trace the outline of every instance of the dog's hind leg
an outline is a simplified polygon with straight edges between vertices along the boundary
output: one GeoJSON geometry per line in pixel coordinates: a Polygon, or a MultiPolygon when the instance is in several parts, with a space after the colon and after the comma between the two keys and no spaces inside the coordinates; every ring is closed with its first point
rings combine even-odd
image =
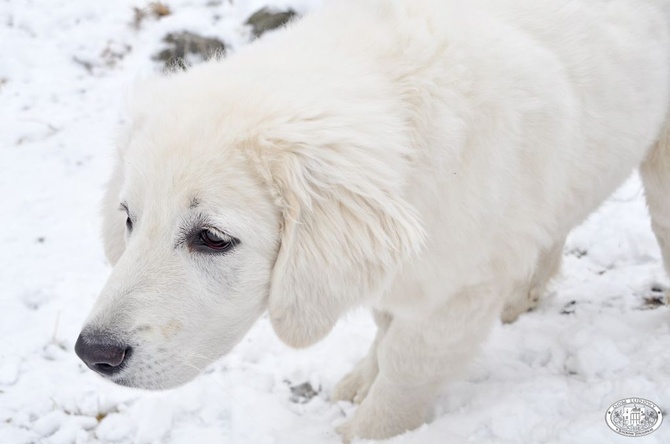
{"type": "Polygon", "coordinates": [[[562,252],[565,241],[564,237],[561,241],[557,242],[550,248],[541,252],[538,262],[532,276],[529,280],[520,282],[515,285],[503,309],[501,317],[502,321],[506,323],[514,322],[520,315],[536,307],[541,297],[544,293],[549,282],[558,272],[560,268],[562,257],[562,252]]]}
{"type": "Polygon", "coordinates": [[[331,396],[331,401],[335,402],[341,400],[350,401],[359,404],[365,399],[379,371],[377,359],[377,353],[378,347],[387,332],[392,320],[391,315],[374,309],[373,314],[378,328],[375,339],[367,355],[357,364],[355,368],[340,381],[335,388],[331,396]]]}
{"type": "Polygon", "coordinates": [[[660,246],[666,271],[670,277],[670,120],[666,125],[658,141],[652,149],[641,166],[640,171],[651,218],[651,224],[660,246]]]}

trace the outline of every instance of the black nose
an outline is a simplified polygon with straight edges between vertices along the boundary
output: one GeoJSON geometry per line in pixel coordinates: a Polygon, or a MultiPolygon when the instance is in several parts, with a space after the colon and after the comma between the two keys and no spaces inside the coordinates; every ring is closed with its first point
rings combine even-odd
{"type": "Polygon", "coordinates": [[[131,347],[114,340],[110,336],[99,332],[93,333],[82,332],[79,336],[75,345],[75,352],[84,362],[89,368],[105,376],[111,376],[119,372],[127,361],[131,353],[131,347]]]}

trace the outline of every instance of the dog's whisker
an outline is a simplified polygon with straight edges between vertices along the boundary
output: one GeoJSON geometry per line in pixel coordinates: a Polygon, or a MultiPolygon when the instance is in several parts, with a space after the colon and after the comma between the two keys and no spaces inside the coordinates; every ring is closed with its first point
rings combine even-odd
{"type": "Polygon", "coordinates": [[[200,365],[204,368],[205,368],[210,365],[214,364],[219,360],[217,359],[212,359],[207,357],[207,356],[195,353],[183,353],[180,355],[186,358],[198,360],[199,365],[200,365]]]}
{"type": "MultiPolygon", "coordinates": [[[[186,366],[196,370],[203,376],[215,384],[225,392],[227,396],[231,397],[232,399],[236,398],[234,394],[229,388],[218,381],[210,375],[204,371],[204,368],[199,367],[187,361],[182,359],[176,358],[178,362],[186,366]]],[[[224,378],[228,375],[223,374],[224,378]]]]}

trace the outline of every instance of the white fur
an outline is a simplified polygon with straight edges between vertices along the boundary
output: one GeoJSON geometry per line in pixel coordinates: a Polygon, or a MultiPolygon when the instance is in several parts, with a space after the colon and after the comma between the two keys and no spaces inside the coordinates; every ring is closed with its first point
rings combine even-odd
{"type": "Polygon", "coordinates": [[[346,441],[354,437],[385,438],[423,424],[439,385],[463,370],[508,300],[504,318],[512,320],[532,305],[558,266],[564,237],[606,198],[646,158],[642,171],[654,225],[670,272],[670,133],[662,131],[670,103],[670,0],[480,0],[471,2],[426,0],[334,1],[287,29],[260,40],[224,60],[207,63],[183,73],[141,82],[132,93],[132,123],[120,143],[120,159],[105,200],[105,244],[114,270],[85,328],[105,332],[133,346],[133,355],[115,382],[149,388],[169,387],[192,379],[203,366],[232,349],[266,307],[278,336],[292,346],[307,346],[324,337],[345,311],[362,304],[374,308],[380,331],[368,357],[338,386],[332,398],[361,402],[354,418],[340,429],[346,441]],[[207,219],[208,225],[238,238],[242,243],[225,255],[201,254],[175,241],[196,212],[207,219]],[[125,214],[117,208],[126,201],[135,223],[132,233],[125,233],[125,214]]]}

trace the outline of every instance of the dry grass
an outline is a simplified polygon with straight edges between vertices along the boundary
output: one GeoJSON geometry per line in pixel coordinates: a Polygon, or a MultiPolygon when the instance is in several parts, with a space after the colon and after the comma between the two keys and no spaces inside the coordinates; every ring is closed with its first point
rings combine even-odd
{"type": "Polygon", "coordinates": [[[170,7],[166,4],[161,2],[151,2],[142,8],[134,7],[133,9],[134,15],[132,25],[135,29],[140,29],[144,21],[149,18],[159,20],[164,17],[172,14],[170,7]]]}

